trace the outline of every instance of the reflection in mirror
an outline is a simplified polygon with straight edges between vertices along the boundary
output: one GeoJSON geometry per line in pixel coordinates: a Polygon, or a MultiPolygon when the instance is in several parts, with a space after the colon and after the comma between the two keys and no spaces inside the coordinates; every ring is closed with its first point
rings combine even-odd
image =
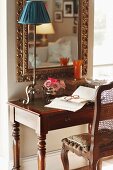
{"type": "MultiPolygon", "coordinates": [[[[47,5],[45,6],[50,6],[50,3],[52,3],[52,7],[48,8],[48,12],[53,15],[51,16],[52,23],[51,25],[47,23],[48,24],[37,25],[37,27],[36,31],[37,37],[36,42],[37,40],[36,55],[36,66],[37,68],[48,67],[57,67],[61,65],[60,60],[62,58],[68,58],[69,62],[68,61],[67,65],[72,65],[72,61],[76,59],[77,61],[78,57],[78,25],[79,15],[78,11],[79,5],[79,0],[75,0],[75,1],[64,2],[64,19],[60,14],[59,18],[57,17],[57,21],[53,18],[54,12],[58,6],[62,6],[63,5],[63,1],[46,1],[47,5]],[[63,21],[62,22],[58,22],[59,19],[63,21]],[[75,27],[76,31],[72,28],[75,27]]],[[[33,68],[33,49],[32,45],[33,39],[33,29],[29,25],[28,32],[28,38],[29,36],[28,44],[28,68],[33,68]]],[[[57,12],[55,14],[56,15],[58,15],[57,12]]]]}
{"type": "MultiPolygon", "coordinates": [[[[55,75],[56,77],[67,76],[73,75],[73,60],[78,59],[83,59],[83,75],[87,74],[87,64],[88,42],[88,0],[73,0],[65,1],[61,0],[61,1],[46,0],[45,3],[47,7],[48,12],[51,18],[54,31],[52,32],[44,33],[37,30],[36,40],[37,40],[36,44],[37,48],[36,50],[37,58],[37,63],[36,61],[37,69],[37,79],[46,77],[50,75],[55,75]],[[61,58],[68,60],[66,65],[68,65],[64,67],[61,61],[61,58]],[[69,12],[67,12],[67,8],[71,8],[69,12]]],[[[33,29],[32,25],[24,26],[17,24],[17,81],[27,81],[32,80],[33,57],[33,29]]],[[[17,0],[17,21],[21,10],[23,9],[23,5],[25,2],[25,0],[17,0]]],[[[38,25],[37,28],[38,30],[38,25]]]]}

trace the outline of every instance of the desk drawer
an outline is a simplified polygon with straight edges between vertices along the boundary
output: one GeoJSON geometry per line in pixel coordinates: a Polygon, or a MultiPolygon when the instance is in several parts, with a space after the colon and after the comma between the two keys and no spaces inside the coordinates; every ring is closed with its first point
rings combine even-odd
{"type": "Polygon", "coordinates": [[[38,115],[32,114],[30,112],[23,110],[19,108],[15,108],[15,121],[16,121],[22,124],[31,128],[35,130],[40,129],[39,125],[40,125],[39,121],[40,123],[40,117],[36,116],[38,115]]]}
{"type": "Polygon", "coordinates": [[[48,117],[48,130],[60,129],[61,128],[69,127],[83,124],[90,123],[92,122],[93,114],[93,109],[85,109],[84,111],[80,110],[76,112],[68,112],[66,111],[61,114],[59,114],[52,116],[52,115],[48,117]]]}

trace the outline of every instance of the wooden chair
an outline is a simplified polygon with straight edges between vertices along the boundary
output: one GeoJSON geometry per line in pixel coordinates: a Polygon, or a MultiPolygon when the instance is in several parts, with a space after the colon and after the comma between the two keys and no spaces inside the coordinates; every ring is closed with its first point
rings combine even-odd
{"type": "Polygon", "coordinates": [[[110,156],[113,156],[113,120],[111,117],[112,114],[113,116],[113,82],[110,83],[105,85],[102,85],[98,87],[95,101],[94,110],[94,115],[93,120],[91,133],[86,133],[75,135],[62,139],[62,143],[61,158],[63,164],[64,170],[69,170],[68,151],[70,151],[78,155],[78,156],[82,156],[88,159],[89,161],[89,169],[92,170],[98,170],[102,169],[102,158],[110,156]],[[103,109],[102,109],[104,106],[104,112],[103,109]]]}

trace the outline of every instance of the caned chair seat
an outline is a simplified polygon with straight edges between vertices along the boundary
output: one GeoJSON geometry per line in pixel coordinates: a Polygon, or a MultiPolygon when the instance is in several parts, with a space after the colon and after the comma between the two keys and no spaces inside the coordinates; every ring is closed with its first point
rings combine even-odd
{"type": "MultiPolygon", "coordinates": [[[[69,137],[62,139],[63,145],[65,145],[66,149],[72,151],[74,153],[75,153],[80,156],[86,156],[89,160],[90,155],[89,150],[90,152],[91,138],[91,134],[87,133],[84,133],[82,134],[69,136],[69,137]]],[[[110,146],[111,146],[113,150],[113,130],[109,129],[102,129],[100,130],[99,131],[99,137],[98,135],[99,142],[98,144],[101,151],[101,152],[106,150],[104,149],[110,148],[110,146]]]]}
{"type": "Polygon", "coordinates": [[[78,153],[78,155],[82,155],[84,153],[88,153],[90,148],[91,134],[85,133],[78,135],[73,135],[66,138],[62,139],[63,144],[65,145],[66,149],[72,151],[74,153],[78,153]]]}
{"type": "Polygon", "coordinates": [[[113,119],[111,119],[111,115],[113,115],[113,82],[110,83],[105,85],[103,85],[99,86],[96,93],[96,97],[94,107],[94,113],[91,131],[88,133],[84,133],[67,137],[63,139],[62,138],[62,142],[61,159],[63,164],[64,170],[69,170],[69,164],[68,155],[68,151],[70,151],[74,153],[79,156],[82,156],[88,159],[89,161],[89,166],[90,170],[101,170],[102,168],[102,160],[104,157],[108,157],[113,156],[113,119]],[[102,107],[106,108],[104,113],[102,107]],[[107,119],[104,118],[106,118],[105,114],[107,115],[107,119]]]}

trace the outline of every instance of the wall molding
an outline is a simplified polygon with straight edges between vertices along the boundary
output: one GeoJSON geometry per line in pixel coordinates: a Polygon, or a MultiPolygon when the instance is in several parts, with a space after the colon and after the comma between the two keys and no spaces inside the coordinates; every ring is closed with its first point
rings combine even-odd
{"type": "MultiPolygon", "coordinates": [[[[52,170],[54,166],[54,170],[62,170],[63,168],[61,160],[60,155],[61,150],[57,150],[57,151],[48,152],[46,155],[46,170],[52,170]]],[[[21,170],[37,170],[37,155],[33,155],[31,156],[22,158],[21,161],[21,170]]],[[[69,152],[69,156],[70,166],[71,169],[75,169],[83,166],[86,166],[87,162],[82,157],[78,157],[74,154],[69,152]]],[[[10,170],[11,170],[12,166],[13,166],[13,162],[11,161],[10,160],[9,169],[10,170]]]]}

